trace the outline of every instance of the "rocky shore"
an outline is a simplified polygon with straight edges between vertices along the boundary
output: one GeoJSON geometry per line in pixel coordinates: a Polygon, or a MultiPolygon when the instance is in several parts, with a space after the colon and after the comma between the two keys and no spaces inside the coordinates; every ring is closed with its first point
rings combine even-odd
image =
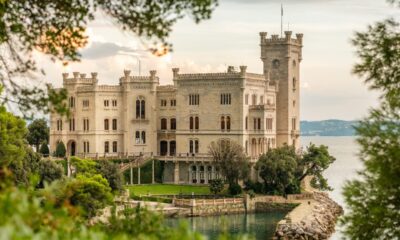
{"type": "Polygon", "coordinates": [[[304,201],[286,216],[285,219],[280,221],[277,226],[274,239],[279,240],[301,239],[304,240],[315,240],[328,239],[335,230],[335,225],[339,216],[343,214],[343,210],[341,206],[329,198],[328,194],[319,192],[313,192],[313,199],[304,201]]]}

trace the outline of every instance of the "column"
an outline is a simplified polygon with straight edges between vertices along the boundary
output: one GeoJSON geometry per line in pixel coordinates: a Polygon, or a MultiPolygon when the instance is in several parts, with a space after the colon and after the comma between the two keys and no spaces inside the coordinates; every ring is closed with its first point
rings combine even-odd
{"type": "Polygon", "coordinates": [[[156,183],[155,182],[155,175],[154,170],[155,172],[155,166],[154,159],[152,159],[152,184],[156,183]]]}
{"type": "Polygon", "coordinates": [[[174,182],[175,184],[179,184],[179,161],[176,161],[174,164],[174,182]]]}

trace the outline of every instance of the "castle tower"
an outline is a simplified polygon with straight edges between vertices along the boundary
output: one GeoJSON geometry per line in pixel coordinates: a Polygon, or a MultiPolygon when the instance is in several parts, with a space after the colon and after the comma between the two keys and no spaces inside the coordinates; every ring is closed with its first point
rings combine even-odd
{"type": "Polygon", "coordinates": [[[276,84],[279,88],[276,100],[277,117],[276,121],[277,135],[277,146],[281,146],[284,144],[293,145],[298,149],[300,146],[299,138],[300,132],[300,113],[299,108],[300,104],[299,81],[299,77],[300,63],[302,59],[302,46],[303,34],[296,34],[296,38],[292,38],[292,31],[285,31],[285,37],[280,37],[277,35],[272,35],[271,38],[267,38],[267,32],[260,32],[261,59],[264,65],[264,74],[269,74],[272,83],[276,84]]]}

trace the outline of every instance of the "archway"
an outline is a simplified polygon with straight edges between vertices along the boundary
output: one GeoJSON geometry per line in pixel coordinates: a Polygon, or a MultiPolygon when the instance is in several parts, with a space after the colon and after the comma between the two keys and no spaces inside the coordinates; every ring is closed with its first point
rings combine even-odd
{"type": "Polygon", "coordinates": [[[75,156],[76,154],[76,142],[74,141],[70,141],[68,145],[68,152],[70,156],[75,156]]]}

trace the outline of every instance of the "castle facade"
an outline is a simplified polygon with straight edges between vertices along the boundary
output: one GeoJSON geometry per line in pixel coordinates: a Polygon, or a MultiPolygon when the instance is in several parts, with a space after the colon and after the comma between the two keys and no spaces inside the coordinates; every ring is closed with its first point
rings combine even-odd
{"type": "Polygon", "coordinates": [[[273,35],[269,38],[265,32],[260,33],[261,58],[265,71],[261,74],[247,72],[246,66],[240,66],[237,70],[231,66],[223,73],[181,73],[177,67],[172,69],[173,85],[160,85],[156,72],[151,70],[149,76],[132,76],[127,69],[119,80],[119,85],[99,85],[97,73],[91,73],[91,77],[75,71],[71,77],[68,73],[63,73],[63,87],[68,90],[68,102],[71,112],[69,118],[51,114],[50,137],[51,152],[55,151],[57,142],[61,141],[67,146],[67,154],[94,158],[104,156],[124,157],[139,154],[152,156],[164,162],[164,182],[206,184],[211,179],[219,177],[219,171],[213,164],[212,159],[208,153],[208,147],[212,141],[223,139],[236,141],[242,145],[252,164],[256,162],[259,155],[273,148],[287,144],[299,147],[299,123],[300,115],[299,80],[300,63],[302,59],[303,34],[297,34],[293,39],[291,31],[286,31],[284,36],[273,35]]]}

